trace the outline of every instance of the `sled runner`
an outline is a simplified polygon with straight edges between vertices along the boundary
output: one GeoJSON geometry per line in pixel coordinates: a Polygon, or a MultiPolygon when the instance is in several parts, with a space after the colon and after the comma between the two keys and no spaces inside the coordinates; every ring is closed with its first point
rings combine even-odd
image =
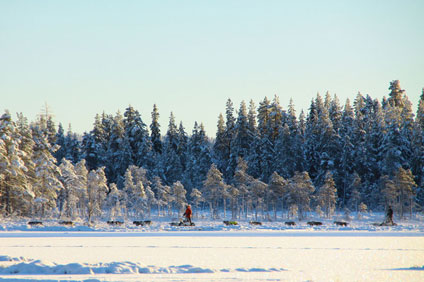
{"type": "Polygon", "coordinates": [[[170,225],[173,226],[195,226],[195,223],[191,222],[191,223],[188,221],[181,220],[178,222],[171,222],[170,225]]]}

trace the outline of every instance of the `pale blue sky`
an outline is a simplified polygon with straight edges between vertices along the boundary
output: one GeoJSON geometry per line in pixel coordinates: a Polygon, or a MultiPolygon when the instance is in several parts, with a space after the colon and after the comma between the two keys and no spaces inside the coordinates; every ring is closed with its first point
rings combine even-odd
{"type": "Polygon", "coordinates": [[[209,136],[214,136],[219,113],[224,112],[227,98],[231,98],[237,110],[241,101],[253,99],[257,105],[265,96],[272,98],[276,93],[285,109],[292,97],[299,113],[301,108],[307,111],[311,100],[319,91],[323,96],[327,90],[332,94],[336,93],[343,104],[347,98],[353,100],[358,91],[379,99],[388,94],[389,81],[398,79],[412,102],[415,112],[421,90],[424,86],[424,1],[171,1],[0,1],[0,110],[9,109],[11,113],[22,112],[33,121],[46,101],[52,109],[57,122],[63,122],[66,131],[68,123],[72,123],[73,130],[80,133],[91,130],[95,114],[104,112],[114,114],[119,109],[122,113],[129,104],[139,110],[145,123],[150,124],[150,113],[155,102],[161,114],[161,131],[165,134],[171,110],[190,134],[195,120],[203,122],[209,136]]]}

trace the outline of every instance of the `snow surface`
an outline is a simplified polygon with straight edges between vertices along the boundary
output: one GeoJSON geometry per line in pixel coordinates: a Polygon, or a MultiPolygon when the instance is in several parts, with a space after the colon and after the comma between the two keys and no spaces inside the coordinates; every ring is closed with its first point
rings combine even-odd
{"type": "Polygon", "coordinates": [[[399,225],[392,227],[377,227],[370,224],[381,221],[381,214],[364,219],[351,221],[349,227],[336,227],[331,220],[323,220],[324,226],[310,228],[305,221],[294,227],[286,227],[283,222],[264,222],[262,226],[252,226],[246,221],[241,221],[239,226],[226,227],[221,221],[197,220],[195,227],[171,227],[168,219],[155,219],[150,227],[135,227],[129,222],[120,227],[112,227],[102,223],[89,227],[81,223],[71,227],[60,226],[56,220],[46,221],[42,227],[28,227],[25,221],[2,220],[0,227],[0,281],[188,281],[378,281],[424,281],[424,224],[421,218],[405,221],[398,221],[399,225]]]}

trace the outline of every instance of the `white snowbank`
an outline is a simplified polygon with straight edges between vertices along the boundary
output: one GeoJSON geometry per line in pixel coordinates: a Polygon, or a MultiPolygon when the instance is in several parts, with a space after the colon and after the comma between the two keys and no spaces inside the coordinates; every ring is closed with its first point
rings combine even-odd
{"type": "Polygon", "coordinates": [[[176,266],[172,265],[167,267],[153,266],[147,266],[141,263],[128,261],[122,262],[101,263],[95,264],[81,263],[57,264],[52,262],[37,260],[26,259],[21,257],[19,258],[14,258],[7,256],[0,256],[0,262],[9,262],[12,265],[3,265],[0,263],[0,274],[8,275],[12,274],[27,275],[52,275],[69,274],[73,275],[96,274],[189,274],[229,272],[280,272],[286,270],[282,268],[257,268],[215,269],[198,267],[190,265],[184,265],[176,266]]]}

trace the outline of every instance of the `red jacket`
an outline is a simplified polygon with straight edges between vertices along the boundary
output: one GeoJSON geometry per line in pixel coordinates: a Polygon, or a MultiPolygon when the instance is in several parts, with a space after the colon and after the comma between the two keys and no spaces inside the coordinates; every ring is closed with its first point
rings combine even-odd
{"type": "Polygon", "coordinates": [[[191,218],[192,212],[191,208],[192,207],[188,206],[184,214],[185,217],[190,218],[191,218]]]}

